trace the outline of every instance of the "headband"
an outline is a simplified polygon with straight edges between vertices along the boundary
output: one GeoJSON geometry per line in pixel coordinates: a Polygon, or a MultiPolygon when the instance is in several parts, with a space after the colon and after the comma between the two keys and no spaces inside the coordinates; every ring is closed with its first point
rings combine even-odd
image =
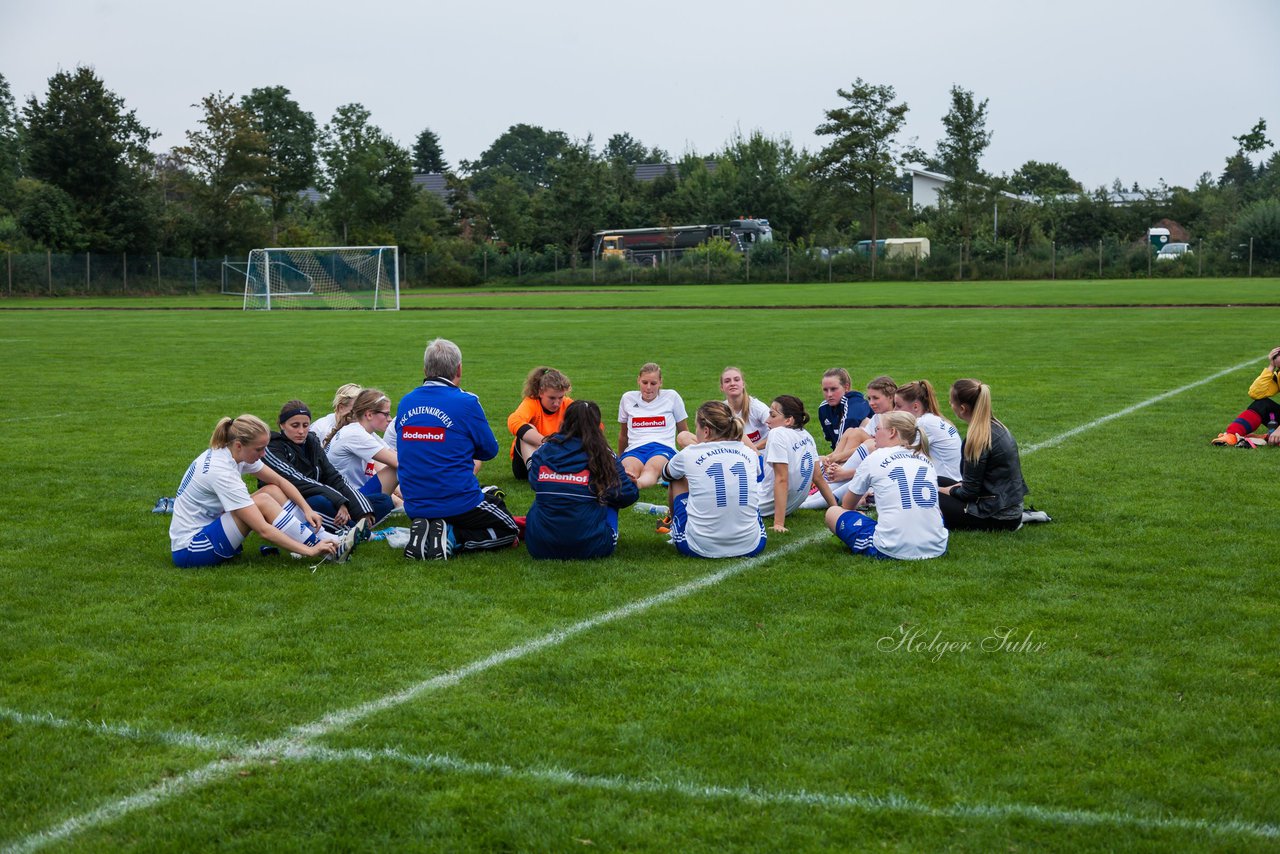
{"type": "Polygon", "coordinates": [[[303,406],[287,410],[281,413],[278,423],[283,424],[297,415],[304,414],[310,418],[313,415],[307,407],[303,406]]]}

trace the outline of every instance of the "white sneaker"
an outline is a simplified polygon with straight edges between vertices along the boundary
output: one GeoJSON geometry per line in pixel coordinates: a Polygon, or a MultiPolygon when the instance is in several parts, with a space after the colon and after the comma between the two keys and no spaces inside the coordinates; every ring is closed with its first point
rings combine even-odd
{"type": "Polygon", "coordinates": [[[1034,523],[1047,523],[1053,520],[1047,513],[1032,508],[1023,512],[1021,520],[1023,524],[1034,523]]]}
{"type": "Polygon", "coordinates": [[[338,536],[338,544],[336,553],[329,558],[336,563],[344,563],[349,560],[357,545],[357,532],[355,528],[347,530],[344,534],[338,536]]]}

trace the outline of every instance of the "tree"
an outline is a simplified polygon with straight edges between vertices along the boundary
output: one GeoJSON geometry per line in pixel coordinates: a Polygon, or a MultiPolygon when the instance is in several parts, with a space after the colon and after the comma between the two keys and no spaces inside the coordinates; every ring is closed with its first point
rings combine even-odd
{"type": "Polygon", "coordinates": [[[482,189],[504,170],[530,191],[537,187],[549,187],[553,161],[571,144],[568,137],[560,131],[547,131],[540,127],[522,124],[512,126],[486,149],[476,162],[462,161],[462,168],[473,175],[472,183],[476,190],[482,189]]]}
{"type": "Polygon", "coordinates": [[[146,194],[147,175],[154,158],[147,146],[157,135],[140,123],[133,111],[125,109],[123,100],[106,88],[91,68],[80,66],[72,72],[60,71],[52,77],[44,104],[31,97],[24,108],[26,128],[23,141],[29,175],[60,188],[72,199],[90,248],[106,251],[150,248],[155,216],[146,194]]]}
{"type": "Polygon", "coordinates": [[[645,163],[665,163],[670,159],[670,155],[665,151],[657,147],[650,149],[646,148],[643,143],[636,139],[628,132],[615,134],[608,139],[602,151],[601,155],[604,160],[611,163],[617,162],[630,166],[645,163]]]}
{"type": "Polygon", "coordinates": [[[953,179],[939,192],[943,199],[953,204],[959,217],[961,234],[966,244],[972,239],[973,222],[977,209],[986,207],[988,192],[984,187],[986,177],[980,166],[980,158],[990,143],[992,133],[986,129],[987,99],[975,103],[973,93],[958,86],[951,86],[951,106],[942,120],[945,133],[937,148],[937,163],[941,171],[953,179]]]}
{"type": "Polygon", "coordinates": [[[1072,178],[1067,170],[1057,163],[1045,163],[1029,160],[1015,171],[1008,181],[1008,187],[1011,192],[1043,198],[1057,195],[1076,194],[1083,192],[1082,186],[1072,178]]]}
{"type": "Polygon", "coordinates": [[[10,207],[14,201],[15,185],[20,175],[20,125],[15,103],[8,81],[0,73],[0,207],[10,207]]]}
{"type": "Polygon", "coordinates": [[[444,158],[438,135],[427,127],[418,136],[413,150],[414,170],[419,173],[443,173],[449,168],[444,158]]]}
{"type": "Polygon", "coordinates": [[[340,106],[331,121],[325,125],[320,146],[324,167],[319,185],[328,195],[323,205],[336,231],[342,235],[342,242],[381,243],[389,241],[393,236],[391,227],[413,205],[412,165],[409,153],[393,141],[378,127],[369,123],[370,112],[359,103],[340,106]]]}
{"type": "Polygon", "coordinates": [[[277,229],[300,192],[312,186],[316,182],[318,162],[316,150],[318,135],[316,121],[311,113],[302,109],[290,96],[290,90],[281,86],[254,89],[241,99],[241,105],[252,117],[259,131],[265,136],[269,160],[264,186],[271,201],[273,226],[277,229]]]}
{"type": "MultiPolygon", "coordinates": [[[[844,185],[866,204],[870,214],[872,241],[877,239],[879,202],[885,187],[894,181],[903,165],[903,151],[896,140],[910,107],[905,103],[893,104],[896,94],[892,86],[868,84],[858,77],[848,90],[838,88],[837,95],[845,102],[843,106],[825,111],[826,120],[814,130],[818,135],[832,137],[832,141],[816,157],[813,168],[815,173],[824,179],[844,185]]],[[[874,278],[876,253],[871,252],[871,273],[874,278]]]]}
{"type": "Polygon", "coordinates": [[[29,238],[43,248],[59,252],[71,252],[82,251],[87,248],[87,241],[74,210],[74,202],[66,192],[55,186],[32,178],[21,178],[15,184],[15,212],[18,223],[29,238]]]}
{"type": "Polygon", "coordinates": [[[739,131],[732,137],[718,157],[718,167],[714,178],[719,179],[723,170],[726,178],[732,175],[736,180],[736,187],[726,188],[735,208],[734,216],[751,216],[768,218],[776,234],[783,236],[798,234],[807,227],[808,215],[804,201],[807,161],[796,153],[788,138],[773,139],[756,130],[744,137],[739,131]],[[723,167],[731,163],[735,168],[729,171],[723,167]]]}
{"type": "Polygon", "coordinates": [[[200,130],[186,132],[188,145],[176,147],[173,152],[194,182],[194,206],[203,224],[206,239],[196,250],[210,254],[231,252],[239,254],[265,241],[266,212],[258,200],[267,195],[271,179],[268,140],[248,109],[234,102],[234,97],[220,93],[205,96],[200,105],[204,111],[200,130]]]}
{"type": "Polygon", "coordinates": [[[1260,175],[1253,165],[1253,158],[1274,144],[1266,137],[1266,121],[1261,117],[1249,132],[1232,138],[1239,145],[1236,153],[1227,158],[1224,172],[1218,181],[1221,187],[1234,186],[1245,191],[1260,175]]]}
{"type": "Polygon", "coordinates": [[[610,209],[616,207],[617,198],[613,195],[607,164],[593,156],[591,141],[589,136],[585,141],[570,144],[553,163],[551,185],[544,197],[545,222],[549,229],[548,237],[567,248],[572,263],[576,266],[580,253],[589,248],[593,232],[609,226],[603,220],[610,209]]]}

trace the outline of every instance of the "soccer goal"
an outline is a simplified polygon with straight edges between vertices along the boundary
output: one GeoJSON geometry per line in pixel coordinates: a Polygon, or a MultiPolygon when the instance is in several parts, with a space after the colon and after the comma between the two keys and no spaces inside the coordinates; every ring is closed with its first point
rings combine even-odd
{"type": "Polygon", "coordinates": [[[367,246],[363,247],[328,247],[268,248],[251,250],[245,268],[243,309],[284,309],[309,308],[397,310],[399,306],[398,246],[367,246]]]}

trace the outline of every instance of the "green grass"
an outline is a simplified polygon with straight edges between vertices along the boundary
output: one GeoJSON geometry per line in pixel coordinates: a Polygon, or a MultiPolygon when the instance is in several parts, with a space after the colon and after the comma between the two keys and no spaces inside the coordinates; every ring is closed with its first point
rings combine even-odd
{"type": "MultiPolygon", "coordinates": [[[[11,486],[0,502],[7,523],[0,568],[0,846],[41,844],[40,833],[77,819],[51,846],[73,849],[764,850],[1274,849],[1280,846],[1276,569],[1268,557],[1274,458],[1206,444],[1245,403],[1280,308],[1116,308],[1113,304],[1269,302],[1277,281],[1145,283],[699,287],[430,293],[417,299],[440,310],[392,313],[139,311],[0,312],[0,356],[10,366],[2,457],[11,486]],[[917,565],[856,560],[824,531],[819,513],[797,513],[756,564],[679,559],[643,516],[624,512],[617,556],[590,564],[531,562],[521,550],[419,566],[372,542],[341,568],[259,557],[252,538],[243,559],[209,571],[181,572],[169,564],[166,518],[147,512],[204,446],[216,418],[249,410],[269,419],[295,395],[319,408],[349,379],[401,396],[420,379],[422,345],[437,334],[456,340],[465,352],[463,385],[479,394],[499,436],[531,364],[555,364],[610,415],[643,361],[656,360],[691,407],[716,396],[719,369],[739,364],[756,396],[797,393],[816,408],[821,371],[841,363],[858,379],[979,376],[993,385],[997,412],[1019,438],[1033,501],[1056,520],[1012,535],[954,534],[946,557],[917,565]],[[728,568],[739,570],[712,586],[595,625],[584,622],[728,568]],[[972,303],[1112,303],[1113,307],[830,309],[803,306],[972,303]],[[1062,433],[1249,361],[1237,370],[1043,448],[1062,433]],[[902,631],[970,646],[945,652],[892,647],[902,631]],[[455,680],[430,680],[513,648],[524,652],[455,680]],[[1001,627],[1042,647],[993,651],[1001,627]],[[726,304],[777,307],[649,312],[636,307],[726,304]],[[174,790],[116,814],[115,806],[164,783],[174,790]],[[572,626],[574,632],[536,649],[525,645],[572,626]],[[325,716],[376,703],[337,722],[325,716]]],[[[528,508],[529,490],[511,479],[504,449],[482,477],[503,486],[516,513],[528,508]]],[[[188,304],[113,300],[111,306],[188,304]]]]}

